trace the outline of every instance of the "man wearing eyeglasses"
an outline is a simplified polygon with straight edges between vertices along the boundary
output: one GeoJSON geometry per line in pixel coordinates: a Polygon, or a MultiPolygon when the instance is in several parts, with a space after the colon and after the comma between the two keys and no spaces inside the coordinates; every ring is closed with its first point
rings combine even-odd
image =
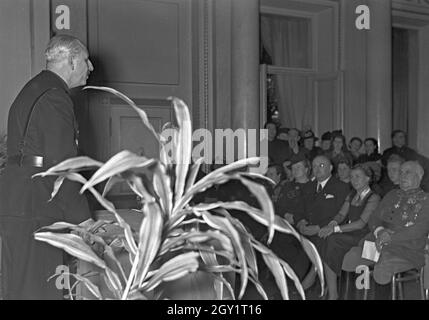
{"type": "MultiPolygon", "coordinates": [[[[324,240],[318,236],[320,229],[328,224],[339,211],[350,191],[349,185],[332,176],[333,167],[331,161],[325,156],[321,155],[316,157],[313,161],[312,168],[315,179],[312,183],[311,187],[313,191],[306,204],[304,218],[296,224],[298,229],[304,236],[309,238],[318,249],[324,240]]],[[[309,287],[313,284],[316,274],[311,271],[303,282],[304,289],[309,287]]]]}

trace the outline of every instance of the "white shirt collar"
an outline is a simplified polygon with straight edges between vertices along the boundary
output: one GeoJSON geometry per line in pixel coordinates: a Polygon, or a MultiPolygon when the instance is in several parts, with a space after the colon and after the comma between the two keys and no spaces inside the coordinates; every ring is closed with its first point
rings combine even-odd
{"type": "Polygon", "coordinates": [[[321,182],[318,182],[318,186],[320,184],[323,190],[325,186],[331,177],[330,175],[329,177],[321,182]]]}

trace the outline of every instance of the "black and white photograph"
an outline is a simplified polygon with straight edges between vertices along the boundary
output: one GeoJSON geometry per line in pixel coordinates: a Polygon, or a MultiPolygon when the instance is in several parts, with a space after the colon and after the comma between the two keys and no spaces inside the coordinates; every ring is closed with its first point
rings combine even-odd
{"type": "Polygon", "coordinates": [[[163,319],[214,318],[244,316],[261,317],[275,310],[272,300],[285,300],[275,307],[315,300],[429,300],[429,0],[0,0],[0,300],[157,300],[149,309],[163,319]]]}

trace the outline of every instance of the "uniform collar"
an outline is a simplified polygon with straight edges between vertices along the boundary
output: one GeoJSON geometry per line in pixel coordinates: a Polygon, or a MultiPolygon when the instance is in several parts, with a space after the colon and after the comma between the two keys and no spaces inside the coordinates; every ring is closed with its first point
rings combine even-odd
{"type": "Polygon", "coordinates": [[[320,184],[323,190],[324,188],[328,182],[329,180],[332,176],[332,175],[330,176],[326,179],[320,182],[319,183],[316,179],[318,185],[320,184]]]}

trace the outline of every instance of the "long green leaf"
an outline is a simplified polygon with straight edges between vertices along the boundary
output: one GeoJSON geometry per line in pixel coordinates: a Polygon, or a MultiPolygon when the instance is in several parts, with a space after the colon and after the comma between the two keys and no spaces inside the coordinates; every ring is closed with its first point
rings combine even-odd
{"type": "MultiPolygon", "coordinates": [[[[218,275],[214,273],[209,273],[213,278],[214,276],[215,281],[217,281],[223,284],[227,289],[231,297],[231,299],[235,300],[235,295],[234,290],[232,286],[224,277],[221,272],[219,275],[218,275]]],[[[221,291],[215,287],[219,301],[224,299],[224,295],[222,290],[222,292],[218,292],[218,290],[221,291]]]]}
{"type": "Polygon", "coordinates": [[[157,133],[149,121],[149,119],[146,113],[140,108],[129,98],[125,95],[118,91],[112,88],[107,87],[93,86],[86,86],[82,89],[93,89],[108,92],[118,97],[124,101],[129,105],[137,112],[141,119],[143,123],[149,130],[157,140],[159,142],[163,140],[161,136],[157,133]]]}
{"type": "MultiPolygon", "coordinates": [[[[263,225],[268,227],[270,224],[266,214],[265,214],[259,209],[253,207],[242,201],[232,201],[230,202],[218,202],[206,204],[204,203],[199,204],[193,207],[194,211],[207,211],[219,208],[223,208],[229,210],[239,210],[247,213],[251,217],[255,220],[263,225]]],[[[301,240],[301,237],[286,220],[276,215],[274,217],[273,227],[275,231],[279,231],[285,233],[294,235],[297,239],[301,240]]]]}
{"type": "MultiPolygon", "coordinates": [[[[120,226],[124,229],[125,238],[127,242],[127,247],[134,256],[137,252],[137,247],[132,234],[131,228],[128,223],[126,223],[124,219],[117,213],[115,208],[113,204],[109,201],[102,197],[96,189],[90,186],[89,190],[94,196],[99,203],[107,210],[112,213],[113,213],[120,226]]],[[[66,177],[70,180],[78,182],[85,184],[87,181],[83,176],[77,173],[69,172],[71,173],[67,173],[66,177]]]]}
{"type": "Polygon", "coordinates": [[[266,190],[265,187],[259,184],[243,178],[240,178],[240,180],[256,197],[262,209],[268,220],[269,235],[268,240],[268,244],[271,243],[274,236],[274,231],[275,231],[274,227],[275,215],[274,208],[271,199],[266,190]]]}
{"type": "Polygon", "coordinates": [[[189,110],[185,103],[181,100],[174,97],[170,97],[174,106],[176,116],[179,130],[176,143],[174,146],[176,170],[175,191],[175,202],[178,202],[182,196],[184,191],[187,174],[191,162],[192,142],[192,128],[189,110]]]}
{"type": "Polygon", "coordinates": [[[152,165],[157,161],[154,159],[148,159],[145,157],[139,156],[127,150],[125,150],[118,153],[108,160],[103,166],[99,168],[82,188],[81,192],[111,177],[126,171],[130,169],[147,167],[152,165]]]}
{"type": "Polygon", "coordinates": [[[263,258],[266,264],[270,270],[274,277],[277,285],[280,290],[281,293],[284,300],[289,300],[289,297],[287,283],[284,271],[279,261],[271,255],[262,253],[263,258]]]}
{"type": "Polygon", "coordinates": [[[269,298],[263,287],[260,282],[255,279],[251,277],[249,277],[249,279],[255,286],[255,287],[260,295],[261,295],[264,300],[269,300],[269,298]]]}
{"type": "Polygon", "coordinates": [[[169,237],[165,239],[161,247],[160,251],[160,255],[166,254],[170,250],[176,246],[181,245],[185,242],[205,242],[209,240],[217,240],[222,247],[228,252],[232,252],[233,248],[230,239],[221,232],[217,231],[203,231],[205,232],[194,230],[196,231],[182,232],[178,237],[169,237]]]}
{"type": "Polygon", "coordinates": [[[105,197],[108,193],[113,187],[115,185],[118,183],[123,182],[124,180],[121,176],[115,175],[109,178],[106,183],[103,190],[102,197],[105,197]]]}
{"type": "Polygon", "coordinates": [[[144,184],[143,181],[142,177],[138,176],[134,174],[128,174],[126,180],[131,189],[146,202],[151,202],[155,201],[154,197],[149,193],[144,184]]]}
{"type": "Polygon", "coordinates": [[[305,294],[299,279],[294,270],[290,267],[288,263],[279,258],[273,251],[266,247],[261,243],[256,240],[252,239],[252,244],[261,254],[265,256],[269,256],[279,262],[284,271],[288,277],[294,281],[295,286],[300,294],[303,300],[305,300],[305,294]]]}
{"type": "Polygon", "coordinates": [[[145,216],[141,225],[139,235],[138,255],[139,259],[136,272],[135,283],[137,283],[141,286],[152,263],[156,256],[160,246],[162,237],[163,217],[162,212],[159,206],[155,201],[151,203],[144,203],[143,210],[145,216]]]}
{"type": "Polygon", "coordinates": [[[59,191],[65,179],[65,177],[63,176],[59,176],[54,183],[54,187],[53,190],[51,194],[51,198],[48,200],[49,202],[53,200],[53,199],[59,191]]]}
{"type": "Polygon", "coordinates": [[[114,294],[116,299],[120,299],[122,294],[123,290],[122,284],[117,274],[110,269],[111,268],[106,268],[105,271],[105,278],[104,278],[106,283],[110,289],[114,294]]]}
{"type": "Polygon", "coordinates": [[[61,173],[67,171],[86,169],[96,167],[101,167],[104,163],[97,161],[85,156],[76,157],[65,160],[58,164],[50,168],[45,172],[37,174],[37,176],[44,176],[61,173]]]}
{"type": "Polygon", "coordinates": [[[154,275],[152,277],[142,288],[144,290],[150,291],[157,287],[161,282],[166,282],[176,280],[188,274],[197,270],[199,266],[198,260],[199,254],[196,252],[190,252],[181,254],[169,260],[161,266],[157,273],[154,275]]]}
{"type": "Polygon", "coordinates": [[[226,173],[237,170],[249,165],[256,165],[261,159],[257,157],[252,157],[254,158],[243,159],[227,165],[216,170],[210,173],[201,179],[190,188],[183,196],[180,200],[175,203],[173,211],[173,216],[177,213],[191,200],[194,195],[207,189],[215,184],[219,184],[227,182],[229,180],[234,178],[234,177],[226,175],[226,173]]]}
{"type": "Polygon", "coordinates": [[[244,295],[248,280],[248,267],[246,261],[245,252],[243,246],[242,246],[240,237],[237,231],[233,226],[228,219],[222,217],[218,217],[213,215],[208,212],[202,212],[203,219],[207,222],[210,226],[222,231],[229,236],[236,252],[237,257],[240,263],[241,269],[241,287],[239,295],[239,300],[244,295]]]}
{"type": "Polygon", "coordinates": [[[86,286],[91,293],[92,294],[98,299],[102,301],[103,297],[99,288],[91,281],[87,278],[81,275],[65,272],[64,271],[63,275],[68,275],[74,277],[77,281],[74,286],[78,283],[78,282],[82,284],[86,286]]]}
{"type": "Polygon", "coordinates": [[[301,238],[301,243],[307,255],[308,256],[315,267],[318,275],[319,276],[320,284],[322,289],[322,293],[323,295],[324,286],[324,282],[325,284],[324,278],[323,263],[317,250],[313,243],[304,237],[301,238]]]}
{"type": "Polygon", "coordinates": [[[251,241],[253,238],[252,234],[248,232],[242,223],[237,219],[232,217],[228,211],[222,208],[219,208],[215,211],[225,216],[236,228],[240,234],[241,242],[245,251],[246,260],[249,266],[251,272],[253,272],[256,276],[258,273],[258,269],[256,256],[252,246],[252,242],[251,241]]]}
{"type": "Polygon", "coordinates": [[[204,158],[198,158],[192,166],[190,171],[189,172],[187,180],[185,189],[185,193],[194,185],[195,181],[202,163],[204,160],[204,158]]]}
{"type": "Polygon", "coordinates": [[[106,268],[105,262],[96,255],[93,251],[79,236],[72,234],[57,234],[50,232],[40,232],[35,234],[35,238],[36,240],[48,243],[51,245],[64,250],[71,255],[80,259],[86,261],[104,269],[106,268]]]}
{"type": "Polygon", "coordinates": [[[154,189],[158,196],[159,196],[161,205],[163,210],[168,217],[171,215],[172,208],[173,204],[173,194],[171,188],[171,181],[170,177],[166,172],[166,168],[162,163],[158,163],[154,173],[153,180],[154,189]]]}

